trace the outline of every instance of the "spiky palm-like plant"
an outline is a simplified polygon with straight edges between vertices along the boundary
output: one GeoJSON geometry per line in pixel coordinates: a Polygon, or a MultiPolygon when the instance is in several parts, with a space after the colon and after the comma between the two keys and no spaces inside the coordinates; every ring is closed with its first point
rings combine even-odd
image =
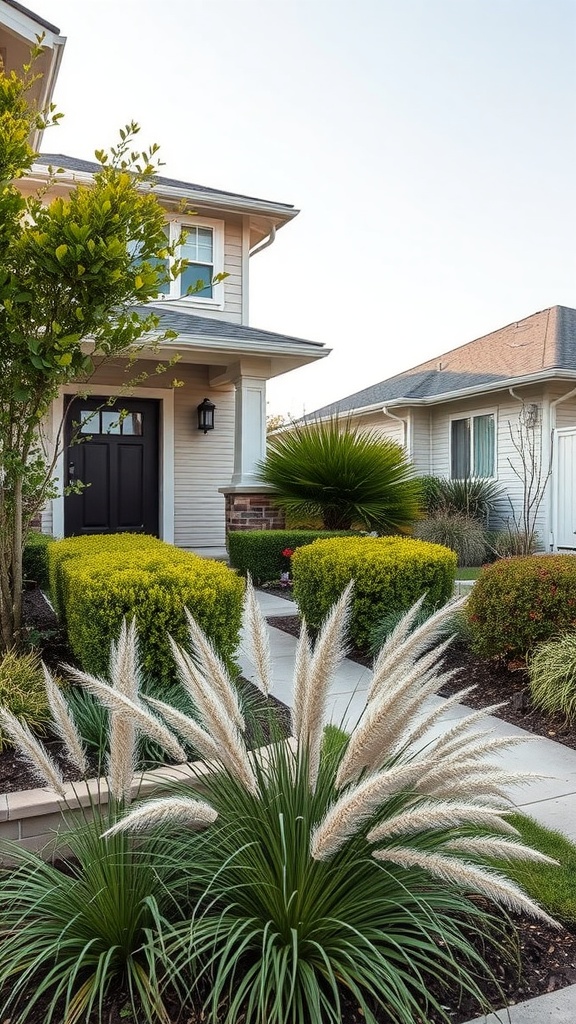
{"type": "Polygon", "coordinates": [[[295,423],[285,433],[268,437],[266,457],[260,468],[260,479],[275,488],[274,500],[289,516],[303,519],[320,517],[326,529],[347,529],[356,524],[385,533],[407,529],[418,516],[420,505],[420,485],[401,445],[375,431],[359,430],[349,422],[336,417],[326,422],[295,423]]]}
{"type": "MultiPolygon", "coordinates": [[[[447,642],[430,646],[455,605],[442,609],[412,632],[417,606],[400,621],[377,657],[364,713],[350,737],[324,746],[324,715],[330,682],[344,651],[349,587],[329,616],[313,648],[303,626],[294,666],[293,744],[275,744],[265,752],[248,752],[233,689],[199,630],[191,623],[196,650],[193,658],[174,647],[180,678],[197,702],[205,751],[222,769],[202,778],[203,792],[217,817],[202,835],[182,830],[173,840],[173,857],[181,866],[183,887],[188,874],[205,885],[190,905],[190,920],[174,924],[165,946],[171,972],[181,980],[203,977],[211,993],[205,1005],[209,1021],[233,1024],[241,1013],[255,1024],[338,1024],[346,996],[374,1023],[374,1006],[383,1007],[398,1024],[429,1020],[429,1010],[447,1018],[441,1003],[427,990],[426,975],[432,974],[451,992],[469,990],[482,1002],[473,974],[482,963],[470,940],[470,932],[486,933],[492,927],[476,896],[496,906],[547,918],[525,893],[486,863],[491,859],[541,859],[541,855],[521,844],[506,817],[510,805],[505,790],[521,776],[498,767],[490,756],[519,741],[472,728],[484,713],[472,712],[438,736],[434,729],[444,710],[469,692],[463,689],[440,708],[427,709],[426,700],[451,674],[438,671],[447,642]]],[[[145,830],[182,813],[174,797],[136,808],[108,831],[107,836],[145,830]]],[[[258,677],[266,690],[271,680],[266,627],[248,587],[246,625],[258,677]]],[[[154,701],[172,728],[185,734],[186,724],[154,701]]]]}

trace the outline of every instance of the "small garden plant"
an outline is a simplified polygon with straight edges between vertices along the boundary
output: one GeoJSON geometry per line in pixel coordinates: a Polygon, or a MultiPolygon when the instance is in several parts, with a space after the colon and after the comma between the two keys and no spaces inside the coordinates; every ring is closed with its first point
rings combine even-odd
{"type": "MultiPolygon", "coordinates": [[[[504,788],[520,777],[495,765],[493,756],[518,740],[476,730],[481,711],[457,720],[438,738],[432,730],[446,707],[429,709],[424,701],[452,674],[440,670],[447,642],[434,642],[455,605],[446,606],[412,631],[417,607],[402,618],[376,658],[365,711],[351,736],[323,728],[329,684],[345,651],[351,587],[347,588],[330,612],[313,647],[303,626],[294,668],[293,740],[251,752],[245,740],[245,718],[235,685],[205,634],[189,616],[191,652],[171,643],[180,682],[197,708],[198,721],[141,692],[135,626],[124,626],[112,654],[110,683],[74,669],[71,677],[110,709],[109,809],[94,808],[94,821],[70,826],[63,839],[76,855],[64,871],[13,845],[17,871],[0,878],[0,918],[4,932],[0,969],[1,1013],[23,1023],[40,998],[47,999],[46,1024],[62,1018],[71,1024],[94,1018],[103,1024],[112,992],[123,991],[136,1021],[169,1022],[165,998],[176,991],[180,1006],[196,1006],[209,1024],[235,1024],[240,1019],[269,1024],[340,1024],[348,997],[371,1024],[378,1006],[400,1024],[449,1016],[426,982],[433,974],[447,992],[470,991],[485,1006],[475,977],[483,965],[473,935],[498,942],[498,918],[485,904],[549,919],[521,888],[493,867],[493,860],[549,861],[519,841],[504,788]],[[201,800],[181,791],[133,806],[135,741],[140,731],[154,738],[177,760],[185,760],[181,740],[192,743],[213,766],[201,772],[201,800]]],[[[258,680],[266,693],[271,685],[267,628],[250,587],[245,606],[245,628],[258,680]]],[[[61,777],[40,743],[7,711],[0,721],[50,784],[67,799],[61,777]]],[[[70,757],[85,771],[85,755],[62,695],[46,672],[48,698],[70,757]]],[[[462,699],[466,689],[448,699],[448,707],[462,699]]]]}
{"type": "Polygon", "coordinates": [[[570,723],[576,721],[576,631],[572,630],[539,645],[530,660],[528,667],[532,700],[536,706],[549,713],[561,712],[570,723]]]}

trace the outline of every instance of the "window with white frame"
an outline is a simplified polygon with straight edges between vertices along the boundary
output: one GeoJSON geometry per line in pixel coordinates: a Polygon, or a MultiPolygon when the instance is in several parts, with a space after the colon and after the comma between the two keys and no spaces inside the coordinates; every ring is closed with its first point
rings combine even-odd
{"type": "Polygon", "coordinates": [[[451,419],[450,451],[451,455],[451,479],[484,478],[495,478],[496,453],[495,444],[496,439],[495,414],[493,412],[451,419]]]}
{"type": "Polygon", "coordinates": [[[214,278],[223,272],[223,246],[224,224],[221,220],[173,219],[166,223],[164,230],[166,235],[167,245],[175,246],[174,255],[153,261],[158,267],[163,266],[169,269],[175,258],[185,260],[186,265],[182,273],[174,279],[167,280],[159,288],[159,299],[180,300],[187,303],[223,306],[223,282],[215,282],[214,278]]]}

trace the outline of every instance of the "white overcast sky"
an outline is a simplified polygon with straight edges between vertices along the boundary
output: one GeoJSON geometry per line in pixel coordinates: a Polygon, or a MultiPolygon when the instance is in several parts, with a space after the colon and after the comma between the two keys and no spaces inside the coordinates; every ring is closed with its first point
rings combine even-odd
{"type": "Polygon", "coordinates": [[[251,325],[323,342],[333,350],[328,359],[277,379],[269,384],[269,412],[301,415],[552,304],[576,306],[576,200],[576,0],[152,0],[29,0],[29,6],[57,26],[68,39],[55,99],[67,117],[44,138],[44,149],[87,158],[115,141],[117,128],[133,118],[142,125],[142,142],[161,142],[165,174],[200,184],[295,204],[302,213],[278,234],[275,244],[251,261],[251,325]]]}

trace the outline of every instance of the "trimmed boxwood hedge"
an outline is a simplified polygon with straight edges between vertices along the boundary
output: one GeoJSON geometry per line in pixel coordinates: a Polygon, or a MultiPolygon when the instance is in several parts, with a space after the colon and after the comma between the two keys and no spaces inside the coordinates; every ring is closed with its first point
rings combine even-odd
{"type": "Polygon", "coordinates": [[[228,534],[228,548],[231,566],[244,576],[249,573],[255,585],[267,582],[279,581],[281,572],[289,570],[290,564],[288,560],[282,553],[286,548],[293,549],[312,543],[316,539],[351,535],[351,531],[287,530],[267,530],[233,531],[228,534]]]}
{"type": "Polygon", "coordinates": [[[23,552],[23,572],[25,582],[36,582],[42,589],[47,589],[49,585],[48,562],[48,546],[54,543],[53,538],[49,535],[33,531],[28,534],[23,552]]]}
{"type": "Polygon", "coordinates": [[[432,609],[445,603],[452,596],[457,562],[455,553],[440,545],[403,537],[387,536],[382,538],[362,537],[349,537],[315,541],[312,545],[297,549],[292,559],[293,595],[303,616],[311,627],[316,629],[350,580],[354,581],[350,630],[351,638],[359,649],[368,650],[372,628],[389,612],[407,610],[424,592],[427,596],[425,606],[432,609]]]}
{"type": "Polygon", "coordinates": [[[472,648],[481,655],[524,659],[536,645],[576,626],[576,560],[575,556],[551,554],[502,559],[484,568],[472,591],[465,610],[472,648]]]}
{"type": "Polygon", "coordinates": [[[179,644],[188,645],[188,636],[184,608],[188,608],[208,635],[227,666],[232,669],[239,639],[244,581],[222,563],[203,558],[152,538],[123,534],[66,540],[54,544],[54,558],[51,551],[51,574],[64,611],[70,646],[85,670],[97,675],[107,674],[111,642],[117,638],[123,617],[137,619],[142,669],[146,677],[168,683],[174,678],[174,665],[168,639],[170,634],[179,644]]]}
{"type": "Polygon", "coordinates": [[[159,539],[145,534],[118,533],[72,537],[57,541],[50,547],[48,561],[49,583],[52,602],[57,613],[63,621],[66,617],[66,603],[62,588],[63,579],[62,568],[64,562],[73,559],[89,557],[95,554],[111,553],[118,554],[123,558],[140,550],[149,550],[155,546],[164,544],[159,539]]]}

